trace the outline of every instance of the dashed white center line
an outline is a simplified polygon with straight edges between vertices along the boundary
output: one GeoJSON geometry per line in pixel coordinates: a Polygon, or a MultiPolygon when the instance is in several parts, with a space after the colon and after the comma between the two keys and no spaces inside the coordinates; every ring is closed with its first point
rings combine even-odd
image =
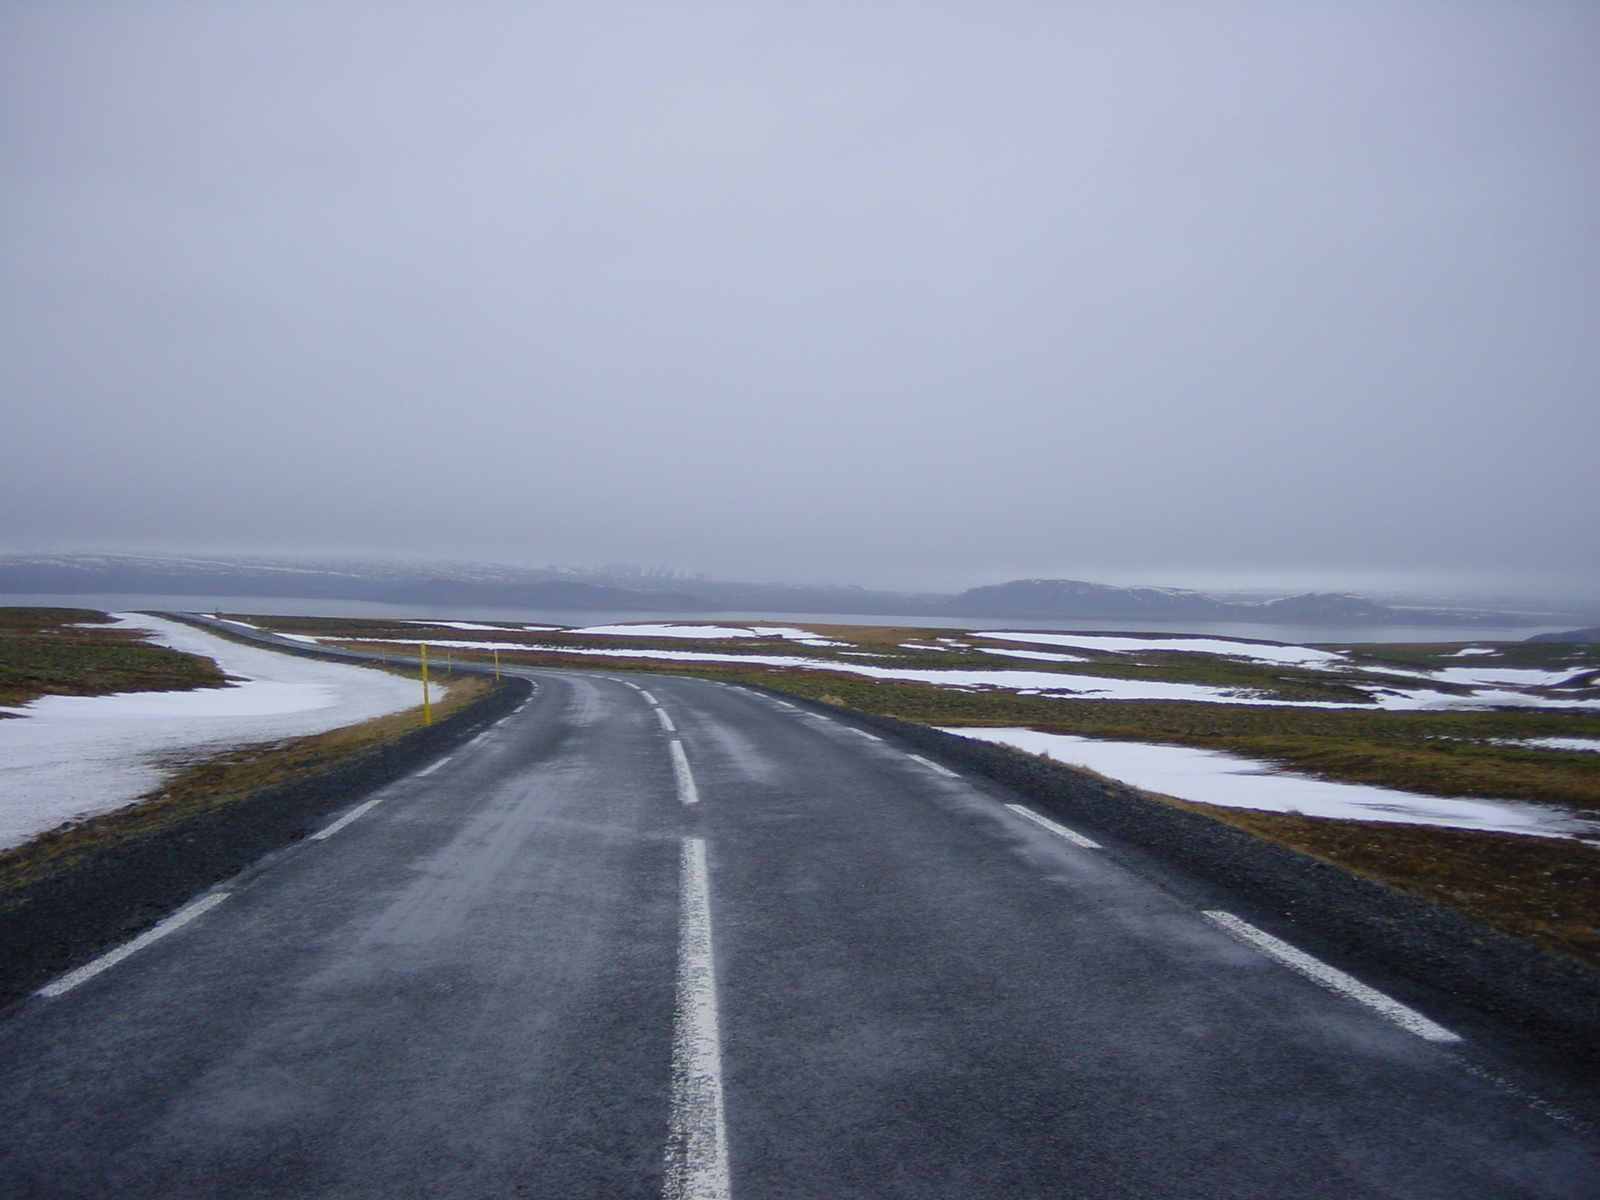
{"type": "Polygon", "coordinates": [[[1452,1043],[1464,1041],[1460,1036],[1436,1024],[1421,1014],[1339,970],[1272,936],[1227,912],[1208,909],[1202,913],[1208,920],[1234,937],[1326,988],[1362,1003],[1410,1032],[1431,1042],[1452,1043]]]}
{"type": "Polygon", "coordinates": [[[1024,817],[1060,837],[1083,848],[1100,849],[1100,844],[1085,836],[1076,832],[1019,804],[1007,803],[1006,807],[1013,812],[1024,817]]]}
{"type": "Polygon", "coordinates": [[[38,990],[37,995],[48,998],[58,997],[188,923],[222,902],[230,893],[214,892],[200,898],[181,908],[139,936],[97,958],[91,962],[55,980],[38,990]]]}
{"type": "Polygon", "coordinates": [[[310,836],[309,840],[323,840],[330,837],[367,812],[380,803],[385,798],[379,797],[360,804],[342,817],[310,836]]]}
{"type": "Polygon", "coordinates": [[[426,768],[416,773],[414,777],[420,778],[431,774],[450,762],[454,755],[440,759],[426,768]]]}
{"type": "Polygon", "coordinates": [[[669,732],[676,732],[675,727],[670,717],[664,709],[657,707],[654,711],[663,729],[669,732]]]}
{"type": "Polygon", "coordinates": [[[878,736],[855,727],[847,726],[840,727],[858,736],[871,741],[882,743],[883,739],[878,736]]]}
{"type": "Polygon", "coordinates": [[[658,699],[650,692],[637,686],[636,689],[651,705],[659,705],[658,699]]]}
{"type": "Polygon", "coordinates": [[[674,739],[669,743],[676,784],[680,801],[686,805],[693,805],[699,802],[698,790],[680,740],[674,739]]]}
{"type": "Polygon", "coordinates": [[[704,839],[685,838],[680,857],[680,940],[665,1189],[666,1200],[731,1200],[724,1100],[706,849],[704,839]]]}
{"type": "Polygon", "coordinates": [[[957,773],[935,762],[916,754],[907,754],[910,758],[944,776],[954,778],[959,777],[957,773]]]}

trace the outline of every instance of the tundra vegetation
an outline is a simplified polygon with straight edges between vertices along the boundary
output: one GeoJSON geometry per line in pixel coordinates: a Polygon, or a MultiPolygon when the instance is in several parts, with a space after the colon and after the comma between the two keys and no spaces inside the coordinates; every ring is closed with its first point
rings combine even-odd
{"type": "Polygon", "coordinates": [[[149,644],[143,631],[119,628],[106,613],[88,609],[0,607],[0,707],[14,707],[50,694],[86,696],[123,692],[184,690],[225,685],[227,677],[208,659],[149,644]]]}
{"type": "MultiPolygon", "coordinates": [[[[420,641],[450,643],[454,659],[486,661],[497,648],[502,663],[592,670],[666,672],[778,688],[801,697],[937,726],[1019,727],[1098,738],[1197,747],[1230,752],[1317,777],[1426,794],[1537,802],[1600,821],[1600,754],[1528,744],[1533,739],[1600,739],[1600,645],[1552,643],[1327,645],[1338,661],[1296,665],[1194,651],[1089,649],[989,638],[964,630],[807,624],[783,636],[749,625],[750,636],[681,638],[522,628],[509,622],[482,628],[362,619],[248,618],[261,627],[393,655],[420,641]],[[1051,672],[1069,689],[1077,676],[1200,684],[1279,704],[1083,698],[994,683],[978,686],[866,678],[849,670],[854,664],[936,671],[1051,672]],[[1443,703],[1471,701],[1474,688],[1430,673],[1466,666],[1545,672],[1545,682],[1518,686],[1536,705],[1387,709],[1377,699],[1386,692],[1424,693],[1443,703]],[[1027,660],[1011,656],[1019,649],[1076,656],[1077,661],[1027,660]],[[655,659],[645,655],[661,651],[707,654],[707,659],[655,659]],[[806,660],[805,666],[762,664],[769,657],[806,660]],[[583,653],[598,649],[642,652],[640,657],[583,653]]],[[[1485,923],[1600,970],[1600,847],[1590,841],[1225,808],[1161,798],[1467,913],[1485,923]]]]}

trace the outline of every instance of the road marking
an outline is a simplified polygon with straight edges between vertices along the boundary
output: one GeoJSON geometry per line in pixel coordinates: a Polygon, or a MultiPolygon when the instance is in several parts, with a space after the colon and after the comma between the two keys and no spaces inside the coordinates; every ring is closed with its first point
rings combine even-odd
{"type": "Polygon", "coordinates": [[[664,709],[658,707],[654,710],[663,729],[669,732],[676,732],[675,727],[669,716],[664,709]]]}
{"type": "Polygon", "coordinates": [[[1202,913],[1208,920],[1233,936],[1328,989],[1356,1000],[1409,1031],[1431,1042],[1452,1043],[1464,1041],[1460,1036],[1436,1024],[1421,1014],[1339,970],[1324,963],[1227,912],[1208,909],[1202,913]]]}
{"type": "Polygon", "coordinates": [[[384,797],[379,797],[364,802],[337,820],[310,836],[309,840],[323,840],[330,837],[383,801],[384,797]]]}
{"type": "Polygon", "coordinates": [[[414,777],[423,777],[431,774],[445,765],[450,762],[454,755],[449,755],[437,761],[426,768],[416,773],[414,777]]]}
{"type": "Polygon", "coordinates": [[[684,805],[693,805],[699,802],[698,790],[680,740],[674,739],[670,743],[670,747],[676,784],[680,800],[684,805]]]}
{"type": "Polygon", "coordinates": [[[907,754],[910,758],[942,775],[953,778],[958,778],[957,773],[935,762],[916,754],[907,754]]]}
{"type": "Polygon", "coordinates": [[[883,743],[883,738],[855,727],[845,726],[840,726],[848,731],[866,739],[876,742],[883,743]]]}
{"type": "Polygon", "coordinates": [[[226,899],[229,893],[213,892],[194,901],[175,912],[142,934],[85,965],[55,980],[38,990],[37,995],[49,998],[60,996],[190,922],[226,899]]]}
{"type": "Polygon", "coordinates": [[[665,1200],[731,1200],[731,1191],[721,1065],[720,1039],[705,840],[685,837],[680,855],[680,937],[666,1177],[664,1191],[665,1200]]]}
{"type": "Polygon", "coordinates": [[[660,702],[653,694],[641,687],[636,687],[636,689],[650,704],[658,706],[660,702]]]}
{"type": "Polygon", "coordinates": [[[1078,846],[1091,849],[1101,849],[1100,844],[1085,836],[1074,831],[1019,804],[1007,803],[1006,807],[1017,814],[1026,818],[1062,838],[1078,846]]]}

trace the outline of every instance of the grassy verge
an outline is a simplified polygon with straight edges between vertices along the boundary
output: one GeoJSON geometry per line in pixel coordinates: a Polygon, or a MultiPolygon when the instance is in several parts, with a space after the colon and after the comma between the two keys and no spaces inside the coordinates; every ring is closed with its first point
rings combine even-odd
{"type": "Polygon", "coordinates": [[[16,706],[46,695],[100,695],[118,692],[182,690],[225,685],[227,679],[210,659],[148,644],[141,632],[111,627],[108,614],[88,609],[0,607],[0,706],[16,706]]]}
{"type": "Polygon", "coordinates": [[[1600,850],[1583,842],[1470,830],[1326,819],[1190,803],[1161,797],[1172,803],[1462,912],[1499,931],[1528,940],[1600,972],[1600,850]]]}

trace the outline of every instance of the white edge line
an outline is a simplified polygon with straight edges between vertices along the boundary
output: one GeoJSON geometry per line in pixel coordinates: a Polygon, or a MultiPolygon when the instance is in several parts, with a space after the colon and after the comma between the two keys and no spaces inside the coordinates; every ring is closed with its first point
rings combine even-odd
{"type": "Polygon", "coordinates": [[[664,730],[671,732],[676,732],[676,729],[670,717],[664,709],[658,707],[654,710],[657,717],[664,730]]]}
{"type": "Polygon", "coordinates": [[[379,797],[367,801],[359,805],[343,816],[310,836],[309,840],[323,840],[338,832],[381,802],[385,797],[379,797]]]}
{"type": "Polygon", "coordinates": [[[910,758],[942,775],[953,778],[958,777],[956,772],[950,770],[942,765],[916,754],[907,754],[910,758]]]}
{"type": "Polygon", "coordinates": [[[1455,1043],[1465,1039],[1430,1020],[1421,1014],[1345,973],[1301,951],[1225,911],[1207,910],[1202,913],[1208,920],[1231,935],[1326,988],[1362,1003],[1408,1031],[1430,1042],[1455,1043]]]}
{"type": "Polygon", "coordinates": [[[183,907],[140,935],[83,966],[64,975],[39,989],[37,995],[48,998],[58,997],[120,962],[140,950],[180,928],[222,902],[230,894],[225,892],[212,892],[183,907]]]}
{"type": "Polygon", "coordinates": [[[1054,834],[1080,847],[1092,849],[1102,849],[1101,845],[1093,840],[1031,810],[1019,804],[1007,803],[1006,808],[1026,818],[1054,834]]]}
{"type": "Polygon", "coordinates": [[[670,744],[675,779],[681,802],[686,805],[698,804],[699,798],[698,791],[680,740],[673,739],[670,744]]]}
{"type": "Polygon", "coordinates": [[[429,775],[450,762],[454,755],[450,755],[440,759],[417,773],[413,776],[419,778],[429,775]]]}
{"type": "Polygon", "coordinates": [[[843,726],[847,730],[869,740],[882,743],[883,739],[877,735],[865,731],[855,727],[843,726]]]}
{"type": "Polygon", "coordinates": [[[721,1063],[720,1035],[711,924],[710,892],[704,839],[684,838],[681,851],[679,953],[666,1176],[664,1190],[665,1200],[731,1200],[731,1189],[721,1063]]]}

